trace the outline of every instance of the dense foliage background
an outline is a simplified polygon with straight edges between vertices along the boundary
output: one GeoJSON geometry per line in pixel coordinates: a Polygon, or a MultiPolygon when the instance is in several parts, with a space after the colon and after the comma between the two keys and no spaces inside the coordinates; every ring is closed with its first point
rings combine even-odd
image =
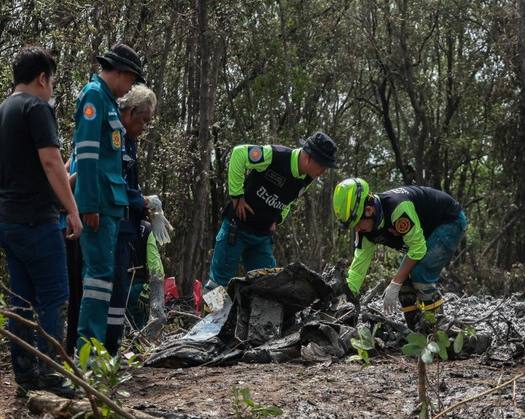
{"type": "MultiPolygon", "coordinates": [[[[159,107],[153,127],[141,141],[143,190],[147,193],[159,193],[174,227],[173,242],[163,250],[168,272],[184,280],[205,278],[222,207],[226,201],[226,170],[229,150],[239,143],[298,145],[298,140],[319,129],[328,133],[338,143],[340,168],[325,175],[300,203],[275,236],[276,257],[281,265],[298,259],[316,270],[352,254],[351,234],[338,231],[331,213],[331,194],[335,183],[348,176],[364,176],[376,191],[411,183],[429,185],[449,192],[462,203],[471,222],[467,239],[447,278],[449,286],[461,290],[511,291],[523,289],[525,253],[525,46],[524,1],[502,0],[240,0],[113,0],[3,0],[0,4],[0,95],[4,99],[11,91],[10,60],[25,44],[39,44],[52,50],[59,63],[56,88],[57,110],[65,157],[69,155],[75,97],[97,67],[95,57],[120,40],[136,47],[144,61],[149,85],[159,96],[159,107]]],[[[398,259],[381,250],[373,276],[389,275],[398,259]]]]}

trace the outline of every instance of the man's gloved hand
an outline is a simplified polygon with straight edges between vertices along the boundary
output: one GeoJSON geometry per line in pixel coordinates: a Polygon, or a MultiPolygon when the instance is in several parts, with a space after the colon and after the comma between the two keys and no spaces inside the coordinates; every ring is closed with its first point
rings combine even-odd
{"type": "Polygon", "coordinates": [[[384,310],[385,314],[391,314],[395,312],[397,308],[399,299],[399,292],[402,285],[392,281],[388,286],[385,291],[383,296],[384,310]]]}
{"type": "Polygon", "coordinates": [[[156,195],[152,195],[148,196],[144,196],[146,207],[154,212],[158,211],[162,211],[162,203],[158,196],[156,195]]]}
{"type": "Polygon", "coordinates": [[[174,229],[164,215],[162,208],[162,203],[157,195],[145,196],[146,208],[150,210],[151,224],[153,233],[157,241],[161,246],[167,243],[170,243],[171,241],[169,234],[174,229]]]}
{"type": "Polygon", "coordinates": [[[171,241],[169,233],[174,230],[172,226],[166,218],[162,210],[158,212],[151,212],[150,214],[152,230],[155,237],[157,241],[161,246],[167,243],[170,243],[171,241]]]}

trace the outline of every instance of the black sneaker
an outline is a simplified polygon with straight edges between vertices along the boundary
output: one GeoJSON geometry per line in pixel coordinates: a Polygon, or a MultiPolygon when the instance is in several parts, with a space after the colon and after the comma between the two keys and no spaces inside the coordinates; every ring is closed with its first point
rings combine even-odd
{"type": "Polygon", "coordinates": [[[38,379],[34,378],[36,379],[33,381],[24,381],[16,382],[17,386],[16,393],[16,397],[23,398],[23,397],[27,397],[27,395],[29,391],[33,391],[40,390],[38,379]]]}

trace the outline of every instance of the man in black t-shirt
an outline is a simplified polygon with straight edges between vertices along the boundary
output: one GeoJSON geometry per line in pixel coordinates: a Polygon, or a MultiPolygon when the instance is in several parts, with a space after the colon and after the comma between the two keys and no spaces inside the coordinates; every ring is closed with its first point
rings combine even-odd
{"type": "MultiPolygon", "coordinates": [[[[0,245],[5,251],[8,263],[11,304],[16,312],[25,318],[32,319],[34,310],[43,329],[58,340],[62,339],[68,294],[64,241],[58,222],[58,206],[60,202],[67,212],[68,238],[77,238],[83,229],[60,153],[55,116],[48,102],[53,93],[53,77],[56,67],[55,61],[47,51],[37,47],[26,47],[14,58],[13,67],[15,90],[0,106],[0,245]]],[[[13,371],[21,395],[32,389],[44,389],[63,396],[73,396],[73,391],[63,385],[63,379],[54,375],[54,370],[17,345],[11,344],[11,350],[13,371]]],[[[10,320],[9,329],[16,335],[35,346],[35,332],[18,322],[10,320]]],[[[40,351],[54,358],[57,350],[40,337],[36,343],[40,351]]]]}

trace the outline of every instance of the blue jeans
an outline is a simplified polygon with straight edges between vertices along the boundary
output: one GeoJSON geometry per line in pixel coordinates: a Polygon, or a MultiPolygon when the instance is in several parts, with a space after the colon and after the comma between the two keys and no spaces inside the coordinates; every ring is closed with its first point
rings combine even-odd
{"type": "Polygon", "coordinates": [[[276,261],[273,255],[273,244],[271,235],[256,235],[247,232],[240,227],[238,228],[236,240],[234,244],[227,243],[230,229],[230,220],[224,219],[216,238],[216,243],[210,268],[209,279],[219,285],[226,286],[230,279],[236,275],[241,258],[246,271],[263,268],[272,268],[276,266],[276,261]]]}
{"type": "MultiPolygon", "coordinates": [[[[19,315],[32,320],[34,313],[29,308],[28,302],[32,305],[37,315],[38,320],[44,330],[60,342],[63,337],[68,296],[68,283],[64,239],[58,224],[52,223],[46,223],[34,226],[15,224],[8,224],[0,223],[0,246],[5,250],[8,265],[10,290],[17,295],[11,295],[11,304],[19,315]]],[[[38,375],[37,359],[17,345],[11,343],[11,354],[13,368],[17,382],[24,381],[38,375]]],[[[41,336],[36,337],[32,330],[16,321],[9,320],[9,330],[32,345],[36,342],[38,349],[47,354],[51,355],[55,352],[41,336]]]]}
{"type": "Polygon", "coordinates": [[[419,296],[422,301],[430,301],[437,292],[437,284],[442,270],[451,260],[465,232],[468,222],[466,216],[462,210],[456,220],[450,223],[441,225],[434,230],[427,240],[427,252],[423,259],[418,262],[412,270],[410,276],[410,282],[413,288],[415,288],[419,296]]]}

